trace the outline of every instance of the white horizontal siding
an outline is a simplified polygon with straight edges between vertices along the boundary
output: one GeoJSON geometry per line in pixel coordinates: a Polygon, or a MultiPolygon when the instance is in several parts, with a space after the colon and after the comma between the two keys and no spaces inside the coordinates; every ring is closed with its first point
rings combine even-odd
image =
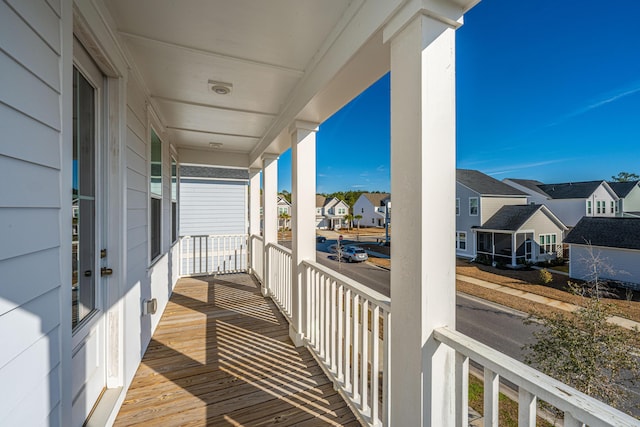
{"type": "Polygon", "coordinates": [[[61,42],[59,32],[59,17],[51,7],[44,1],[5,0],[29,25],[57,54],[61,54],[61,42]]]}
{"type": "Polygon", "coordinates": [[[59,170],[11,158],[0,156],[0,169],[9,176],[15,177],[20,176],[20,179],[4,180],[0,181],[0,192],[3,196],[3,205],[7,207],[13,207],[56,208],[60,208],[59,189],[59,170]]]}
{"type": "Polygon", "coordinates": [[[0,263],[1,280],[3,284],[0,294],[0,317],[9,311],[50,291],[59,286],[60,271],[59,266],[59,248],[53,248],[2,261],[0,263]],[[39,266],[48,268],[35,268],[39,266]]]}
{"type": "MultiPolygon", "coordinates": [[[[4,244],[0,246],[0,260],[8,259],[59,246],[59,209],[45,209],[11,208],[1,207],[0,212],[0,242],[11,242],[11,244],[4,244]]],[[[47,269],[52,266],[36,266],[47,269]]]]}
{"type": "Polygon", "coordinates": [[[183,178],[180,181],[180,199],[179,203],[180,235],[236,234],[246,233],[247,187],[247,182],[203,180],[183,178]]]}
{"type": "Polygon", "coordinates": [[[11,76],[11,84],[4,84],[0,93],[0,102],[10,105],[24,114],[37,120],[56,130],[60,130],[59,93],[46,84],[29,71],[2,52],[0,52],[0,75],[5,76],[11,76]]]}
{"type": "MultiPolygon", "coordinates": [[[[62,353],[60,321],[61,315],[61,262],[60,241],[62,188],[61,183],[62,148],[61,143],[61,74],[61,28],[71,29],[71,23],[64,27],[60,21],[61,3],[55,0],[50,5],[44,0],[7,0],[0,3],[0,120],[2,132],[0,147],[0,270],[0,335],[3,339],[0,362],[0,425],[60,425],[61,376],[60,359],[62,353]]],[[[65,190],[70,193],[71,181],[65,190]]]]}
{"type": "Polygon", "coordinates": [[[58,71],[58,54],[16,14],[6,3],[0,2],[0,46],[6,53],[12,57],[45,83],[60,93],[60,81],[58,71]]]}
{"type": "Polygon", "coordinates": [[[0,103],[0,129],[2,129],[2,144],[0,144],[0,155],[11,157],[53,168],[60,169],[60,137],[57,131],[43,124],[36,122],[18,111],[0,103]]]}

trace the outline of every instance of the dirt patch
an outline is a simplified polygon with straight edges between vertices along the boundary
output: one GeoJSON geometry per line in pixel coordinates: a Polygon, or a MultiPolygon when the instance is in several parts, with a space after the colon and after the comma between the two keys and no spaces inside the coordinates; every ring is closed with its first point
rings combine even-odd
{"type": "MultiPolygon", "coordinates": [[[[547,285],[536,284],[538,277],[538,270],[505,270],[479,264],[473,264],[463,260],[457,260],[457,274],[469,276],[554,299],[577,305],[584,305],[585,301],[583,297],[569,293],[567,286],[568,276],[552,273],[553,281],[547,285]]],[[[535,307],[535,311],[543,311],[544,305],[526,301],[488,289],[480,289],[481,287],[458,281],[458,290],[526,312],[532,312],[527,307],[535,307]]],[[[615,307],[616,314],[629,319],[640,322],[640,302],[623,299],[614,299],[608,298],[604,300],[615,307]]],[[[637,294],[633,297],[637,300],[637,294]]]]}

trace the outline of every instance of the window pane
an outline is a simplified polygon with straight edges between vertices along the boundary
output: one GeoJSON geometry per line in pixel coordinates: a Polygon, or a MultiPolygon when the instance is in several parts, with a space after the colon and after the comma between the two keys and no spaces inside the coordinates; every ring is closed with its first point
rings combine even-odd
{"type": "Polygon", "coordinates": [[[151,142],[151,180],[150,189],[151,193],[162,197],[162,144],[159,138],[152,129],[151,142]]]}
{"type": "Polygon", "coordinates": [[[177,201],[177,165],[176,161],[172,157],[171,168],[171,199],[175,201],[177,201]]]}
{"type": "Polygon", "coordinates": [[[72,163],[73,167],[72,180],[72,327],[78,325],[95,307],[95,248],[96,244],[95,225],[95,156],[95,135],[95,90],[89,81],[74,67],[73,76],[74,97],[73,102],[73,156],[72,163]]]}
{"type": "Polygon", "coordinates": [[[161,232],[161,199],[151,198],[151,225],[150,223],[151,231],[151,259],[154,259],[160,255],[161,239],[160,240],[161,232]]]}

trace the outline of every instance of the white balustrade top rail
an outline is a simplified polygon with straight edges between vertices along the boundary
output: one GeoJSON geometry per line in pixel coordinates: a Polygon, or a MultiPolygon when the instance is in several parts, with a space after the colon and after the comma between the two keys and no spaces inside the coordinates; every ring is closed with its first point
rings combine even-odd
{"type": "Polygon", "coordinates": [[[338,272],[316,262],[307,261],[303,261],[304,265],[322,273],[342,283],[346,287],[350,289],[357,294],[366,298],[368,301],[373,303],[388,312],[391,312],[391,300],[390,298],[338,272]]]}
{"type": "Polygon", "coordinates": [[[638,420],[615,409],[610,406],[542,373],[537,370],[458,332],[445,327],[434,330],[434,338],[449,347],[516,385],[520,388],[557,408],[565,413],[565,426],[586,424],[591,427],[609,426],[624,427],[639,426],[638,420]],[[567,415],[572,420],[567,424],[567,415]]]}
{"type": "Polygon", "coordinates": [[[180,254],[179,263],[181,276],[188,276],[245,272],[247,268],[247,242],[248,236],[244,234],[235,234],[231,235],[204,235],[180,236],[180,254]]]}

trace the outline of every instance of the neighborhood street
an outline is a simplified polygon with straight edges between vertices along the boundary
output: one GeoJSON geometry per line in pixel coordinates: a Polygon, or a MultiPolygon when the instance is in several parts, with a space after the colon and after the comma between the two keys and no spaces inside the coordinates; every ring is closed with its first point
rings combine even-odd
{"type": "MultiPolygon", "coordinates": [[[[473,297],[457,293],[456,328],[457,330],[518,360],[523,359],[522,346],[531,340],[534,327],[523,323],[525,315],[505,307],[473,297]]],[[[352,263],[342,262],[338,263],[336,255],[329,250],[329,246],[334,245],[336,240],[327,240],[326,243],[317,243],[317,262],[324,265],[373,289],[385,295],[390,295],[390,271],[375,266],[367,263],[352,263]]],[[[283,246],[290,247],[290,242],[281,242],[283,246]]]]}

